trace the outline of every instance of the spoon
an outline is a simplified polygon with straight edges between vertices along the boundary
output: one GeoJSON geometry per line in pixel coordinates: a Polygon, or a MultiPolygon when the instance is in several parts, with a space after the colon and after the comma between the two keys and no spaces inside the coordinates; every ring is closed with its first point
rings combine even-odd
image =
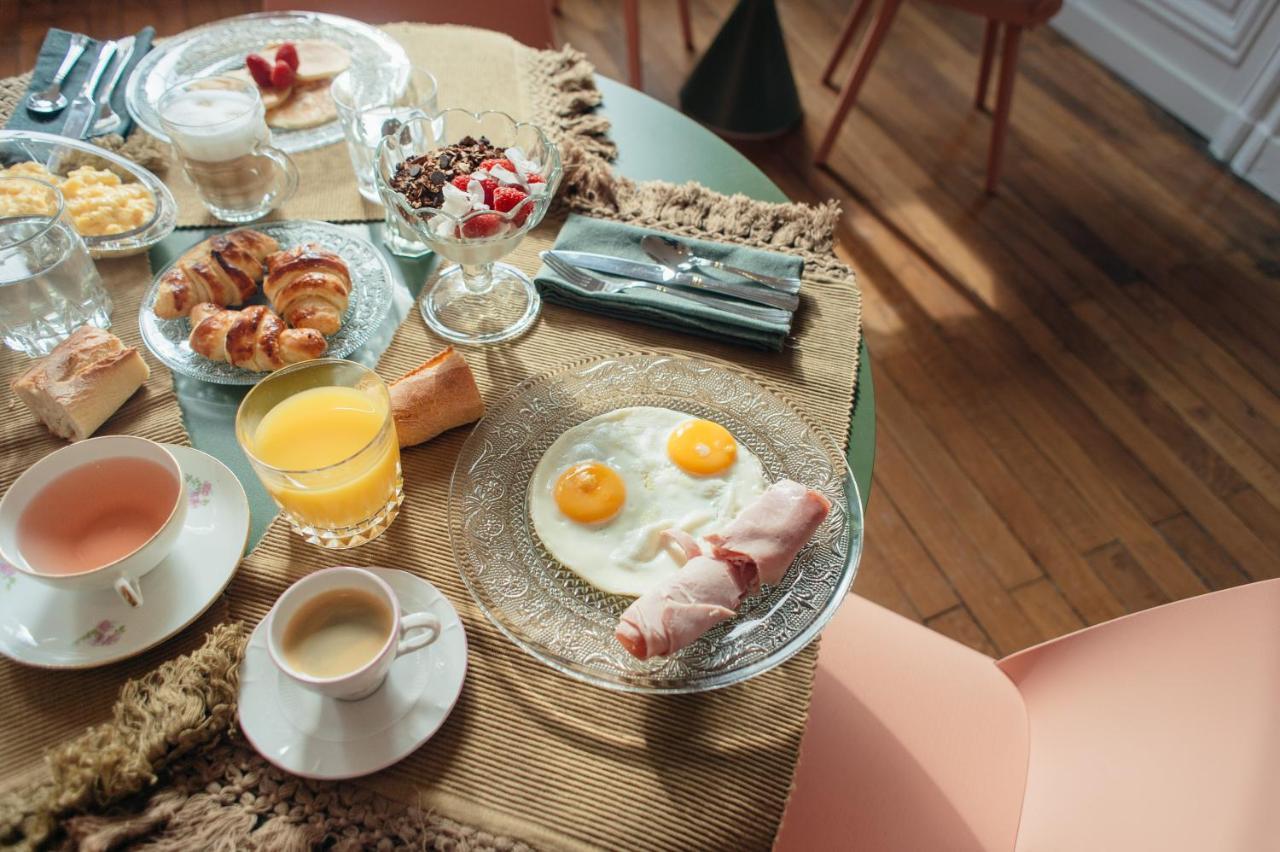
{"type": "Polygon", "coordinates": [[[727,264],[717,260],[700,256],[687,246],[672,238],[649,235],[643,238],[641,244],[646,253],[660,264],[681,272],[689,272],[698,268],[708,267],[722,270],[757,282],[771,288],[793,294],[800,292],[801,283],[798,278],[771,276],[727,264]]]}
{"type": "Polygon", "coordinates": [[[53,114],[65,108],[68,102],[61,89],[66,77],[83,54],[89,41],[87,36],[78,33],[71,36],[67,52],[58,69],[50,86],[43,91],[29,93],[27,100],[27,107],[30,111],[41,114],[53,114]]]}

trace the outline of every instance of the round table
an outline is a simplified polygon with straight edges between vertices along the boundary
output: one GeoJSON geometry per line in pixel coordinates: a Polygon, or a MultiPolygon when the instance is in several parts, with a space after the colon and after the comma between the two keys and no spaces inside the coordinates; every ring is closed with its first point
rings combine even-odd
{"type": "MultiPolygon", "coordinates": [[[[688,118],[647,95],[612,80],[597,76],[597,83],[604,96],[603,112],[612,122],[611,137],[617,142],[620,153],[616,165],[619,173],[635,180],[660,179],[679,183],[694,180],[722,193],[741,193],[760,200],[782,202],[789,200],[763,173],[728,144],[688,118]],[[653,145],[655,139],[664,140],[661,146],[653,145]]],[[[250,467],[234,436],[234,416],[247,388],[216,385],[177,375],[173,376],[185,424],[194,446],[222,460],[236,473],[248,493],[252,516],[250,547],[254,546],[278,511],[250,467]]],[[[865,508],[870,492],[875,440],[874,396],[869,355],[863,342],[860,352],[858,378],[847,454],[865,508]]],[[[392,256],[400,280],[389,315],[367,344],[350,357],[373,367],[405,317],[413,309],[418,292],[430,269],[432,258],[409,260],[392,256]]],[[[152,268],[161,269],[189,247],[219,229],[186,229],[175,232],[151,250],[152,268]]],[[[345,225],[380,245],[381,223],[345,225]]]]}

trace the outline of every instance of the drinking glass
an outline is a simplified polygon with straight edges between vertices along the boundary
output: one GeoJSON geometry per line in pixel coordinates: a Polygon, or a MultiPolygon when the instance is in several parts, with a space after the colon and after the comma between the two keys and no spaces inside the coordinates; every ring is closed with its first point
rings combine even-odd
{"type": "Polygon", "coordinates": [[[270,132],[265,121],[265,106],[255,83],[227,76],[194,79],[177,85],[163,93],[158,103],[158,114],[185,172],[208,209],[223,222],[242,223],[258,220],[293,196],[298,184],[298,171],[286,153],[270,145],[270,132]]]}
{"type": "Polygon", "coordinates": [[[413,66],[371,67],[352,66],[334,78],[329,90],[336,106],[361,195],[373,203],[383,203],[374,179],[374,163],[377,146],[385,132],[397,130],[400,124],[412,118],[434,116],[437,111],[437,81],[429,72],[413,66]]]}
{"type": "MultiPolygon", "coordinates": [[[[345,549],[363,544],[382,534],[397,516],[404,494],[398,442],[387,385],[373,372],[356,362],[327,358],[298,363],[272,373],[255,386],[242,401],[236,417],[236,438],[263,484],[295,529],[308,542],[332,549],[345,549]],[[365,395],[382,415],[382,424],[374,438],[348,457],[324,466],[295,470],[285,469],[266,463],[256,454],[259,426],[269,412],[286,400],[311,389],[333,388],[353,388],[365,395]]],[[[324,428],[319,418],[304,423],[309,430],[324,428]]]]}
{"type": "Polygon", "coordinates": [[[30,178],[0,177],[0,329],[5,345],[33,357],[46,354],[78,328],[87,324],[109,329],[112,304],[84,242],[74,228],[59,190],[50,184],[30,178]]]}

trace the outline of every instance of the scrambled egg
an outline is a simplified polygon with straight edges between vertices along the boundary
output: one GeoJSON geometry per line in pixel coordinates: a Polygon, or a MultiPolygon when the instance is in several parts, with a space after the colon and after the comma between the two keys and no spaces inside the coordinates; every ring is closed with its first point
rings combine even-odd
{"type": "MultiPolygon", "coordinates": [[[[83,236],[101,236],[118,234],[145,225],[155,215],[155,200],[151,192],[141,183],[123,183],[117,174],[85,165],[74,169],[64,178],[52,174],[40,163],[24,162],[0,170],[0,176],[33,178],[57,186],[62,192],[68,213],[76,230],[83,236]]],[[[0,215],[19,215],[47,205],[47,201],[31,192],[8,190],[0,193],[0,215]]]]}

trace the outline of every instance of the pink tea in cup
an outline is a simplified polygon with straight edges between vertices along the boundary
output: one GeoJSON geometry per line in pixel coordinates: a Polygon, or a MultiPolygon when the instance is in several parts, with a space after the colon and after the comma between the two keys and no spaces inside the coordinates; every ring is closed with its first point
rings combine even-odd
{"type": "Polygon", "coordinates": [[[134,457],[119,457],[90,462],[71,469],[53,479],[33,497],[18,519],[17,545],[33,572],[49,575],[71,575],[97,569],[130,554],[150,540],[166,524],[177,502],[180,483],[170,471],[156,462],[134,457]]]}

